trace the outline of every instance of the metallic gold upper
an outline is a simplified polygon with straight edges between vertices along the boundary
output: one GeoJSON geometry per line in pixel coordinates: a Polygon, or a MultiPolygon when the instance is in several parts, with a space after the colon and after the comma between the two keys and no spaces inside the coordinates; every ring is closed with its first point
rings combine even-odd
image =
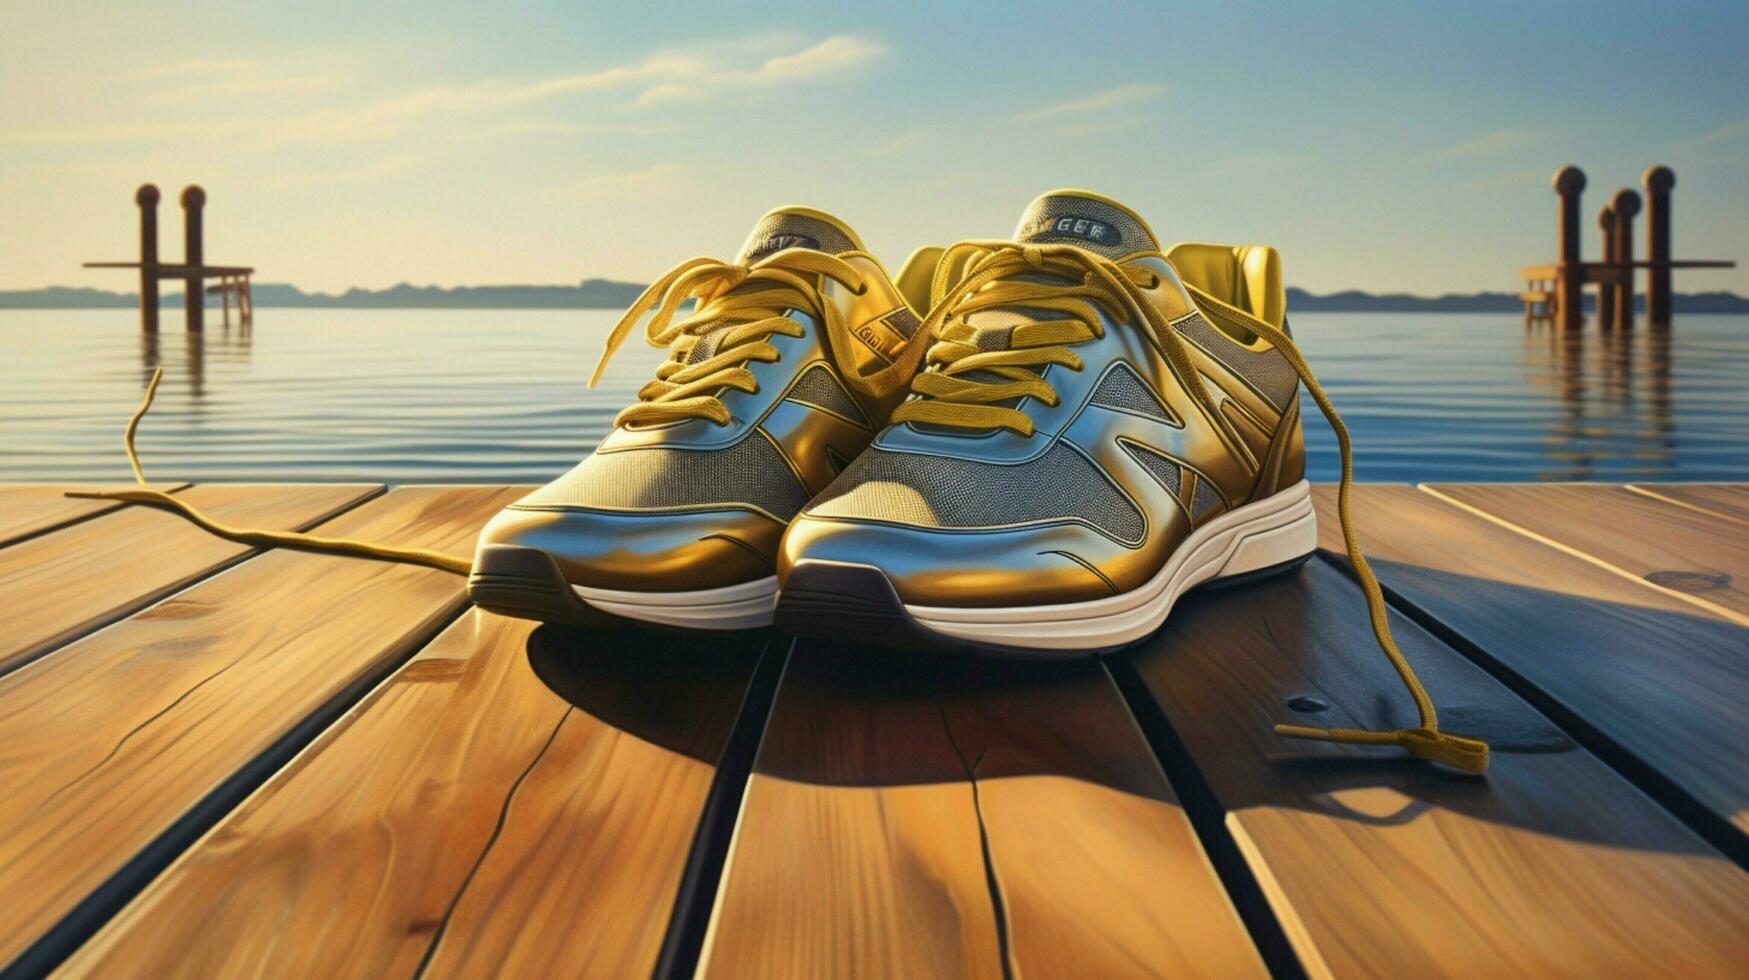
{"type": "Polygon", "coordinates": [[[1295,371],[1282,355],[1223,314],[1222,303],[1282,325],[1285,313],[1276,253],[1264,247],[1181,245],[1164,253],[1144,222],[1120,204],[1084,191],[1045,194],[1027,210],[1014,243],[962,243],[944,255],[930,320],[940,339],[912,386],[917,394],[848,469],[805,507],[784,538],[778,574],[804,558],[878,567],[906,603],[929,606],[1014,606],[1093,600],[1135,589],[1156,573],[1194,528],[1219,514],[1297,483],[1304,472],[1295,371]]]}
{"type": "MultiPolygon", "coordinates": [[[[514,544],[545,550],[573,585],[653,592],[696,591],[740,584],[773,575],[780,535],[797,512],[865,448],[907,389],[926,344],[915,335],[920,321],[916,307],[846,225],[826,214],[806,208],[782,208],[762,217],[734,262],[692,259],[653,284],[610,335],[605,360],[648,311],[649,339],[668,346],[671,354],[600,445],[574,469],[507,508],[481,533],[480,546],[514,544]],[[695,310],[680,319],[685,301],[696,300],[695,310]]],[[[926,283],[939,249],[914,254],[900,282],[926,283]]]]}

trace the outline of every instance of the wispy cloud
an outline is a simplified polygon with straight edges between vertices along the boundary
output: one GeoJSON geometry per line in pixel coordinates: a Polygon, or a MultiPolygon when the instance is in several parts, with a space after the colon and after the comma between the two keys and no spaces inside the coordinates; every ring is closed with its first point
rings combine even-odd
{"type": "Polygon", "coordinates": [[[1152,84],[1131,84],[1108,90],[1083,98],[1054,104],[1035,110],[1013,116],[1012,121],[1019,123],[1030,122],[1068,115],[1094,112],[1134,103],[1163,94],[1165,90],[1164,86],[1152,84]]]}
{"type": "Polygon", "coordinates": [[[1692,142],[1699,144],[1712,144],[1730,141],[1745,136],[1749,136],[1749,118],[1730,123],[1694,139],[1692,142]]]}
{"type": "Polygon", "coordinates": [[[265,187],[287,187],[317,184],[350,183],[379,179],[400,175],[425,162],[421,156],[409,153],[397,153],[371,160],[352,168],[310,170],[306,169],[282,171],[264,175],[260,181],[265,187]]]}
{"type": "Polygon", "coordinates": [[[344,79],[334,72],[310,72],[283,65],[262,63],[238,59],[175,62],[147,69],[132,76],[143,87],[142,97],[155,105],[170,105],[195,101],[308,95],[338,87],[344,79]],[[167,88],[161,86],[166,82],[174,84],[167,88]]]}
{"type": "Polygon", "coordinates": [[[593,175],[571,183],[565,190],[574,196],[582,198],[598,198],[612,195],[647,196],[651,194],[669,192],[691,174],[685,166],[667,162],[660,162],[639,170],[615,174],[593,175]]]}
{"type": "MultiPolygon", "coordinates": [[[[568,99],[636,92],[617,108],[632,110],[720,98],[847,72],[880,58],[887,50],[878,40],[838,34],[809,44],[790,39],[788,49],[772,52],[769,38],[658,52],[627,64],[531,80],[486,79],[469,83],[433,86],[363,103],[338,103],[299,112],[144,125],[82,126],[0,133],[0,145],[130,143],[178,139],[222,139],[246,149],[261,150],[296,144],[329,144],[389,140],[423,128],[470,124],[476,117],[554,106],[568,99]],[[760,57],[747,49],[756,43],[767,49],[751,68],[742,65],[760,57]]],[[[151,79],[185,81],[180,97],[193,112],[206,108],[221,95],[268,91],[272,73],[241,59],[204,62],[182,62],[147,70],[151,79]]],[[[315,75],[296,84],[316,85],[315,75]]]]}
{"type": "Polygon", "coordinates": [[[1507,152],[1538,142],[1541,138],[1538,134],[1515,128],[1502,128],[1487,133],[1474,139],[1447,147],[1433,155],[1438,158],[1456,158],[1489,156],[1507,152]]]}
{"type": "Polygon", "coordinates": [[[870,152],[874,155],[885,155],[895,153],[921,143],[929,134],[928,130],[918,129],[901,134],[877,146],[870,152]]]}

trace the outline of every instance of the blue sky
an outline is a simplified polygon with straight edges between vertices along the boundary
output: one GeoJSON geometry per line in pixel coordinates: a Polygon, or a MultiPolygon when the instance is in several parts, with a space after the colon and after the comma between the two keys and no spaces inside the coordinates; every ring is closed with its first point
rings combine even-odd
{"type": "MultiPolygon", "coordinates": [[[[1514,288],[1517,267],[1553,258],[1552,170],[1573,161],[1590,174],[1585,227],[1609,193],[1657,162],[1677,169],[1676,246],[1681,256],[1749,258],[1749,4],[1430,4],[848,4],[304,3],[180,5],[3,0],[8,29],[0,39],[0,223],[0,289],[63,283],[125,288],[122,278],[79,271],[80,260],[132,256],[131,189],[149,178],[168,190],[199,181],[210,191],[208,258],[256,264],[261,279],[323,289],[412,283],[563,282],[594,275],[645,280],[692,254],[730,254],[756,215],[779,203],[806,203],[842,215],[892,264],[919,244],[1008,235],[1024,203],[1045,188],[1087,186],[1136,206],[1165,238],[1272,243],[1283,250],[1289,282],[1319,291],[1347,288],[1428,293],[1514,288]]],[[[1678,289],[1749,289],[1749,270],[1679,276],[1678,289]]],[[[168,214],[165,249],[180,249],[168,214]]]]}

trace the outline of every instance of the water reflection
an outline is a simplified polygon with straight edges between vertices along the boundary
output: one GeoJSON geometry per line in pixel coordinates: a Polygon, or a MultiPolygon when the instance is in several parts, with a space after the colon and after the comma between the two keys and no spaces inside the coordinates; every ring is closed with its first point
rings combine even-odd
{"type": "MultiPolygon", "coordinates": [[[[153,332],[140,331],[140,388],[144,390],[156,369],[163,367],[167,376],[176,375],[186,382],[187,396],[197,402],[206,396],[206,364],[210,339],[208,331],[184,331],[177,335],[181,338],[183,360],[180,365],[164,363],[164,330],[153,332]]],[[[233,327],[228,319],[223,322],[212,350],[217,357],[235,363],[248,364],[252,342],[252,328],[246,324],[233,327]]]]}
{"type": "MultiPolygon", "coordinates": [[[[174,324],[145,336],[128,310],[0,311],[0,348],[6,358],[0,396],[0,481],[99,482],[130,477],[118,436],[154,367],[166,376],[138,443],[152,472],[164,479],[539,483],[569,469],[607,432],[615,415],[651,377],[664,352],[634,344],[620,352],[595,390],[584,387],[617,311],[333,310],[264,310],[260,336],[213,316],[204,335],[190,335],[174,324]]],[[[1556,479],[1717,481],[1749,479],[1749,401],[1740,394],[1749,369],[1749,316],[1689,316],[1671,331],[1526,333],[1517,316],[1306,313],[1295,317],[1295,333],[1354,436],[1356,475],[1361,481],[1460,482],[1556,479]]],[[[1325,482],[1338,475],[1336,447],[1314,404],[1306,403],[1308,475],[1325,482]]]]}
{"type": "Polygon", "coordinates": [[[1550,419],[1544,441],[1546,460],[1557,465],[1538,469],[1536,478],[1548,481],[1601,479],[1600,467],[1628,457],[1636,461],[1636,470],[1653,475],[1674,471],[1678,443],[1672,379],[1671,329],[1621,330],[1563,330],[1546,324],[1532,326],[1524,332],[1525,384],[1551,392],[1559,409],[1550,419]]]}

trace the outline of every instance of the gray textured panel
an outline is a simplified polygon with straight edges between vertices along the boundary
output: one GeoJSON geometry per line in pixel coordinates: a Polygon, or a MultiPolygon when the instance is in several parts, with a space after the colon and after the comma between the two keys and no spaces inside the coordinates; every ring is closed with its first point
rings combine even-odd
{"type": "Polygon", "coordinates": [[[1072,244],[1114,259],[1141,251],[1159,250],[1158,244],[1136,218],[1102,201],[1070,194],[1055,194],[1036,199],[1023,216],[1015,234],[1015,240],[1022,242],[1051,242],[1072,244]],[[1095,222],[1103,231],[1092,228],[1095,222]]]}
{"type": "Polygon", "coordinates": [[[741,250],[739,261],[750,263],[788,247],[805,247],[835,255],[855,250],[857,246],[842,230],[830,223],[808,215],[788,212],[779,212],[765,216],[754,228],[741,250]]]}
{"type": "Polygon", "coordinates": [[[1183,468],[1176,460],[1166,455],[1126,440],[1120,440],[1119,445],[1169,491],[1176,500],[1180,492],[1183,468]]]}
{"type": "Polygon", "coordinates": [[[865,416],[827,368],[817,364],[803,373],[786,397],[790,400],[826,410],[865,425],[869,425],[865,416]]]}
{"type": "Polygon", "coordinates": [[[1252,385],[1277,411],[1283,411],[1291,401],[1298,383],[1298,377],[1291,364],[1277,350],[1257,351],[1244,347],[1198,314],[1174,324],[1178,331],[1206,353],[1252,385]]]}
{"type": "Polygon", "coordinates": [[[809,506],[809,512],[828,517],[866,518],[927,527],[967,529],[1060,519],[1082,519],[1122,542],[1139,541],[1145,525],[1141,513],[1092,462],[1061,441],[1041,457],[1022,464],[1002,464],[869,448],[809,506]]]}
{"type": "Polygon", "coordinates": [[[1140,415],[1173,425],[1180,425],[1179,421],[1161,401],[1156,393],[1126,365],[1120,363],[1102,380],[1091,396],[1092,404],[1140,415]]]}
{"type": "Polygon", "coordinates": [[[1198,523],[1223,507],[1222,497],[1211,481],[1199,475],[1192,503],[1192,520],[1198,523]]]}
{"type": "Polygon", "coordinates": [[[759,431],[751,431],[737,443],[721,449],[701,450],[653,447],[594,454],[573,470],[518,503],[525,506],[630,509],[659,509],[686,508],[747,503],[787,522],[806,503],[809,496],[771,440],[759,431]]]}

